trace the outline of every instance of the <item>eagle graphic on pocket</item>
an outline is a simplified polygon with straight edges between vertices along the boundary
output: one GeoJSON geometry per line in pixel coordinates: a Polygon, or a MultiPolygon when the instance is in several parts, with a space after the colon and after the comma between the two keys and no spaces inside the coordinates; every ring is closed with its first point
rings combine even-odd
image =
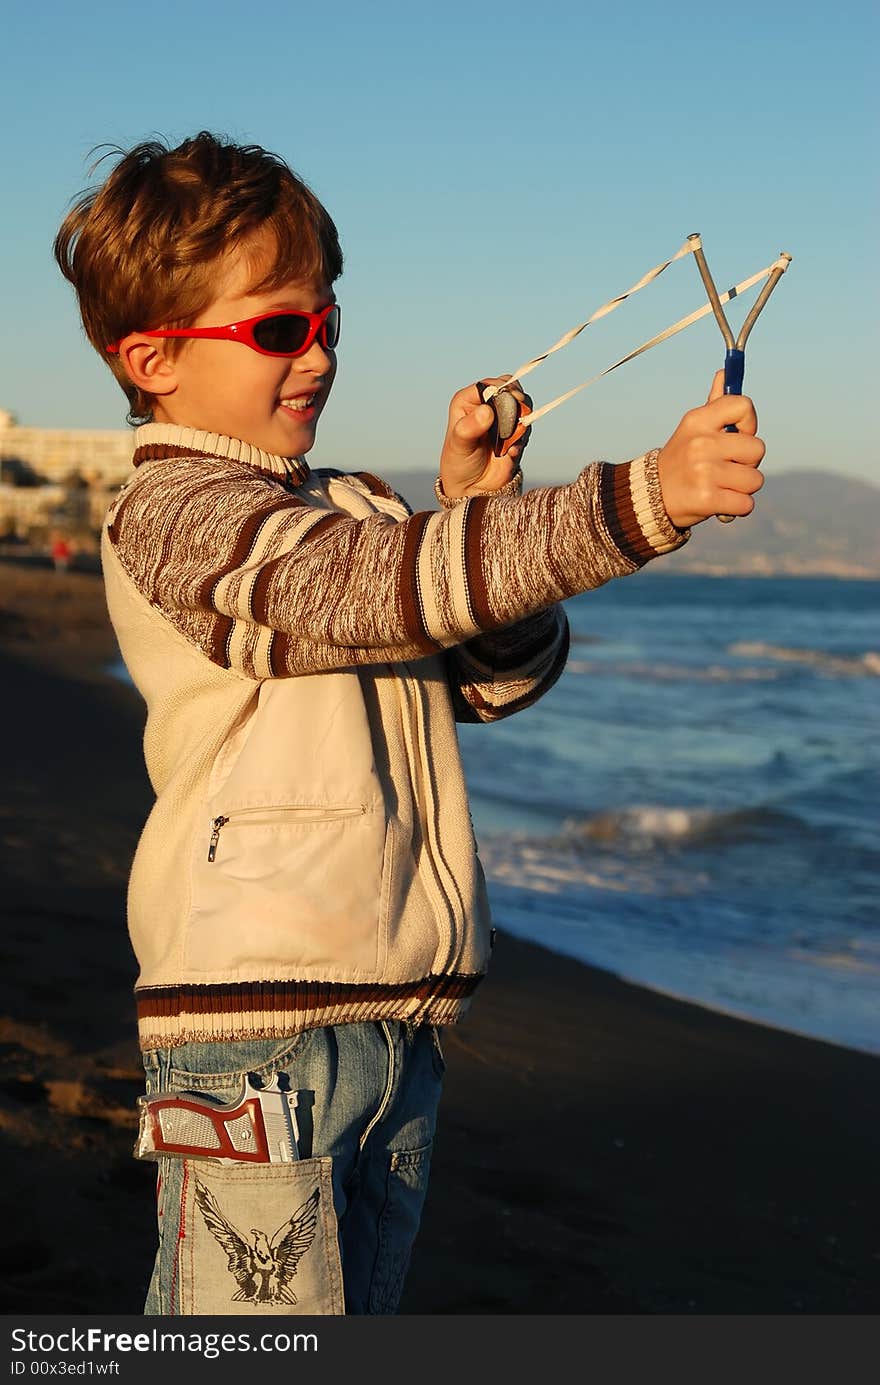
{"type": "Polygon", "coordinates": [[[249,1238],[243,1235],[226,1218],[212,1192],[196,1177],[195,1182],[195,1199],[207,1227],[228,1257],[228,1268],[238,1286],[231,1301],[296,1305],[297,1301],[292,1285],[300,1261],[312,1245],[316,1232],[320,1189],[316,1188],[311,1195],[275,1233],[270,1240],[264,1231],[252,1227],[249,1238]]]}

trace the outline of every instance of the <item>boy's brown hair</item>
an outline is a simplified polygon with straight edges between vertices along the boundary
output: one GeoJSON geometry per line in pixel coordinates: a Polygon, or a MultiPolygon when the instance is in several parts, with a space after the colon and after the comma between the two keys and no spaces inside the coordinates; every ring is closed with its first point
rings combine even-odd
{"type": "MultiPolygon", "coordinates": [[[[261,251],[268,245],[273,253],[255,256],[253,293],[271,290],[293,280],[333,283],[342,272],[343,259],[336,228],[322,204],[282,158],[256,145],[241,146],[204,130],[173,149],[158,140],[143,142],[121,156],[105,182],[84,192],[65,219],[54,242],[55,257],[65,277],[75,286],[85,334],[110,368],[129,399],[128,422],[135,424],[150,419],[152,399],[130,382],[118,357],[108,353],[106,347],[134,331],[189,325],[214,297],[214,273],[219,259],[259,232],[261,251]]],[[[166,344],[172,354],[183,344],[173,339],[166,344]]]]}

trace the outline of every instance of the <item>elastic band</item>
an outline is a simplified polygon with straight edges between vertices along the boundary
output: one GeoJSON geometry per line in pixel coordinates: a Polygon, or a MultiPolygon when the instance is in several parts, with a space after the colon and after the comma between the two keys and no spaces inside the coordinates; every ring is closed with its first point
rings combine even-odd
{"type": "MultiPolygon", "coordinates": [[[[527,426],[622,365],[676,334],[713,311],[712,304],[708,303],[698,309],[627,354],[599,373],[531,413],[521,415],[520,423],[527,426]]],[[[720,302],[724,304],[768,277],[781,263],[778,259],[774,264],[756,273],[719,296],[720,302]]],[[[696,247],[691,243],[688,248],[692,250],[696,247]]],[[[513,378],[520,379],[519,372],[513,378]]],[[[536,363],[545,357],[536,358],[536,363]]]]}
{"type": "MultiPolygon", "coordinates": [[[[552,354],[567,345],[592,323],[609,314],[630,297],[662,274],[670,265],[701,247],[701,241],[697,235],[684,243],[674,256],[651,269],[636,283],[623,293],[610,300],[597,310],[584,322],[567,332],[549,349],[526,363],[513,373],[513,379],[520,380],[552,354]]],[[[486,402],[506,387],[502,385],[488,387],[485,393],[486,402]]]]}

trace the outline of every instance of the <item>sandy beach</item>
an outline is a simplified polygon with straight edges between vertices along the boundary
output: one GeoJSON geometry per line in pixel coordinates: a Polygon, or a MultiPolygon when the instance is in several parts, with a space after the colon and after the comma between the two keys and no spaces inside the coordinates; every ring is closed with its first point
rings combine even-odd
{"type": "MultiPolygon", "coordinates": [[[[463,1025],[444,1032],[448,1075],[426,1212],[402,1306],[407,1314],[868,1314],[880,1308],[878,1060],[868,1055],[732,1019],[649,992],[500,932],[492,969],[463,1025]]],[[[5,1214],[0,1296],[5,1313],[127,1314],[140,1312],[154,1252],[153,1169],[132,1159],[135,1099],[142,1090],[132,994],[136,968],[124,925],[127,870],[151,797],[141,757],[142,702],[106,671],[117,655],[98,575],[2,561],[0,565],[0,662],[5,729],[0,814],[3,937],[0,982],[0,1126],[5,1214]]]]}

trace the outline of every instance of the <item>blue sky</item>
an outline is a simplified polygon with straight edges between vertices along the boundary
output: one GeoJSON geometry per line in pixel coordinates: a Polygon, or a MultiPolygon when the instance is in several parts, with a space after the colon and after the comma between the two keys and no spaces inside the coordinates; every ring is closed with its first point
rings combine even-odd
{"type": "MultiPolygon", "coordinates": [[[[28,425],[122,427],[126,401],[81,334],[72,295],[51,258],[51,241],[69,203],[88,182],[89,150],[105,141],[128,146],[157,132],[175,141],[205,127],[282,153],[323,199],[340,228],[347,264],[338,291],[345,313],[339,377],[313,455],[317,464],[385,469],[434,466],[452,391],[477,377],[516,368],[699,231],[715,278],[725,288],[789,250],[794,260],[749,339],[746,376],[768,445],[766,474],[807,467],[878,480],[873,359],[877,344],[877,22],[868,3],[815,7],[787,3],[707,7],[547,3],[310,5],[159,0],[138,9],[94,0],[85,8],[49,1],[6,16],[0,119],[5,214],[2,219],[0,402],[28,425]]],[[[536,425],[525,462],[535,480],[568,478],[593,457],[622,460],[666,440],[684,410],[702,401],[724,352],[721,336],[712,317],[601,382],[536,425]]],[[[704,301],[696,265],[689,257],[530,377],[536,405],[581,381],[704,301]]],[[[746,311],[746,300],[729,310],[735,329],[746,311]]]]}

